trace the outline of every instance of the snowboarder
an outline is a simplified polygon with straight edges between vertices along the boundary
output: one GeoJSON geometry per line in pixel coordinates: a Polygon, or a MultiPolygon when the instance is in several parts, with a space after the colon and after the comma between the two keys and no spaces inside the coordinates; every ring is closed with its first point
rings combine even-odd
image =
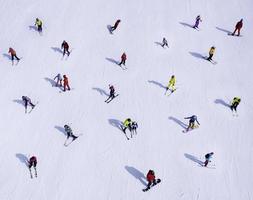
{"type": "Polygon", "coordinates": [[[196,127],[195,124],[195,120],[198,124],[199,126],[200,124],[197,119],[197,116],[195,115],[190,116],[192,117],[187,117],[183,119],[189,119],[189,124],[186,130],[187,132],[190,128],[193,129],[196,127]]]}
{"type": "Polygon", "coordinates": [[[72,130],[69,125],[64,125],[65,132],[67,133],[67,139],[70,137],[72,137],[72,140],[74,140],[78,138],[78,137],[73,134],[72,130]]]}
{"type": "Polygon", "coordinates": [[[166,39],[167,38],[163,38],[162,45],[161,45],[164,49],[164,46],[167,46],[168,48],[168,43],[166,39]]]}
{"type": "Polygon", "coordinates": [[[237,107],[239,104],[241,100],[239,97],[234,97],[232,103],[230,107],[233,112],[234,109],[235,113],[237,111],[237,107]]]}
{"type": "Polygon", "coordinates": [[[31,167],[32,167],[36,168],[37,164],[37,158],[34,156],[33,156],[29,159],[28,164],[29,169],[31,169],[31,167]]]}
{"type": "Polygon", "coordinates": [[[115,90],[113,85],[109,85],[110,94],[108,98],[108,100],[107,98],[105,102],[107,102],[113,99],[114,97],[115,99],[115,90]]]}
{"type": "Polygon", "coordinates": [[[212,46],[209,51],[209,57],[206,59],[209,61],[211,61],[215,51],[215,47],[213,46],[212,46]]]}
{"type": "Polygon", "coordinates": [[[114,26],[111,27],[111,32],[112,32],[117,29],[118,26],[121,21],[119,18],[115,23],[114,26]]]}
{"type": "Polygon", "coordinates": [[[171,91],[172,94],[176,89],[175,88],[175,84],[176,80],[174,75],[172,75],[168,85],[166,88],[166,93],[168,89],[169,90],[171,91]]]}
{"type": "Polygon", "coordinates": [[[14,58],[14,56],[17,60],[18,61],[21,59],[17,57],[16,52],[13,48],[10,47],[8,53],[12,54],[11,55],[11,59],[13,64],[14,58]]]}
{"type": "Polygon", "coordinates": [[[153,170],[149,170],[146,176],[147,182],[148,180],[147,189],[150,189],[150,187],[157,184],[157,180],[155,178],[155,172],[153,170]]]}
{"type": "Polygon", "coordinates": [[[55,85],[57,88],[58,86],[62,87],[62,77],[60,73],[56,75],[54,79],[54,80],[57,79],[57,81],[55,85]]]}
{"type": "Polygon", "coordinates": [[[69,46],[67,42],[64,40],[61,46],[61,49],[63,49],[63,57],[66,53],[67,52],[68,57],[70,54],[69,50],[69,46]]]}
{"type": "Polygon", "coordinates": [[[243,25],[243,19],[242,19],[238,22],[237,23],[235,27],[235,28],[234,32],[230,35],[235,35],[236,31],[238,31],[237,37],[238,36],[240,36],[240,31],[243,25]]]}
{"type": "Polygon", "coordinates": [[[42,31],[42,21],[37,18],[36,17],[35,26],[37,26],[37,29],[40,34],[42,31]]]}
{"type": "Polygon", "coordinates": [[[122,127],[124,133],[126,134],[126,132],[125,132],[127,128],[130,130],[130,126],[132,121],[130,120],[132,119],[128,118],[124,121],[123,125],[123,129],[122,127]]]}
{"type": "Polygon", "coordinates": [[[124,52],[121,57],[121,62],[117,65],[121,66],[121,64],[125,65],[125,60],[126,62],[127,57],[125,53],[126,52],[124,52]]]}
{"type": "Polygon", "coordinates": [[[133,121],[130,125],[130,129],[131,133],[135,133],[133,134],[137,135],[137,131],[138,125],[136,121],[133,121]]]}
{"type": "Polygon", "coordinates": [[[204,166],[207,167],[208,163],[212,161],[210,160],[212,157],[214,153],[212,151],[211,153],[207,153],[205,156],[205,160],[206,159],[204,163],[204,166]]]}
{"type": "Polygon", "coordinates": [[[195,25],[194,24],[193,28],[198,28],[199,22],[202,22],[200,15],[199,14],[196,18],[195,25]]]}
{"type": "Polygon", "coordinates": [[[64,90],[63,90],[65,93],[66,89],[67,87],[69,91],[70,89],[67,76],[65,75],[63,75],[63,80],[64,90]]]}
{"type": "Polygon", "coordinates": [[[32,110],[35,106],[31,101],[31,99],[30,98],[26,96],[22,96],[22,99],[24,103],[26,113],[27,111],[27,107],[29,104],[32,108],[32,110]]]}

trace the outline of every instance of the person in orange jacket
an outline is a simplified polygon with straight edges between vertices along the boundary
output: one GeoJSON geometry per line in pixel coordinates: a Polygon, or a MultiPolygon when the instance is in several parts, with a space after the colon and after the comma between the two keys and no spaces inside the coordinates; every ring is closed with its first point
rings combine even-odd
{"type": "Polygon", "coordinates": [[[125,60],[126,62],[127,57],[125,53],[126,52],[124,52],[121,57],[121,61],[118,65],[122,66],[121,65],[121,64],[125,65],[125,60]]]}
{"type": "Polygon", "coordinates": [[[112,33],[115,29],[116,31],[116,29],[121,21],[119,18],[115,23],[114,26],[111,27],[111,31],[112,33]]]}
{"type": "Polygon", "coordinates": [[[63,82],[64,90],[63,90],[65,93],[66,89],[67,87],[69,91],[70,89],[67,76],[65,75],[63,75],[63,82]]]}
{"type": "Polygon", "coordinates": [[[242,19],[238,22],[237,23],[235,27],[235,28],[234,32],[230,35],[235,35],[236,31],[238,31],[237,37],[238,36],[240,36],[240,31],[243,25],[243,19],[242,19]]]}
{"type": "Polygon", "coordinates": [[[10,47],[8,53],[12,54],[11,55],[11,60],[14,61],[14,56],[18,61],[21,59],[17,57],[16,52],[13,48],[10,47]]]}

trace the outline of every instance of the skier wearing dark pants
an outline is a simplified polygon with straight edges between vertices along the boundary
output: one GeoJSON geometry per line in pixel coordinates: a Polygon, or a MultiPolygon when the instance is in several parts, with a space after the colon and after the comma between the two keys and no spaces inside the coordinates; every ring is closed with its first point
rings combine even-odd
{"type": "Polygon", "coordinates": [[[195,25],[194,24],[193,28],[198,28],[199,22],[202,22],[200,15],[199,14],[196,18],[195,25]]]}
{"type": "Polygon", "coordinates": [[[118,19],[115,23],[114,26],[111,27],[111,31],[112,33],[115,29],[116,31],[116,29],[121,21],[121,20],[118,19]]]}
{"type": "Polygon", "coordinates": [[[127,132],[125,132],[127,128],[130,129],[131,121],[131,119],[129,118],[125,120],[123,124],[123,132],[125,133],[127,132]]]}
{"type": "Polygon", "coordinates": [[[121,65],[121,64],[125,65],[125,64],[127,57],[125,53],[126,52],[124,52],[121,57],[121,61],[118,65],[122,66],[121,65]]]}
{"type": "Polygon", "coordinates": [[[31,99],[30,98],[26,96],[22,96],[22,99],[24,103],[25,107],[26,111],[27,110],[27,106],[29,105],[33,108],[32,109],[36,106],[31,102],[31,99]]]}
{"type": "Polygon", "coordinates": [[[110,94],[108,98],[105,102],[109,102],[108,101],[113,99],[114,97],[115,99],[115,90],[113,85],[109,85],[110,94]]]}
{"type": "Polygon", "coordinates": [[[212,46],[209,51],[209,57],[206,59],[209,61],[211,61],[215,51],[215,47],[213,46],[212,46]]]}
{"type": "Polygon", "coordinates": [[[153,170],[149,170],[149,172],[147,174],[146,178],[148,182],[147,188],[150,189],[151,186],[156,184],[155,174],[153,170]]]}
{"type": "Polygon", "coordinates": [[[167,46],[168,48],[168,43],[166,39],[167,38],[163,38],[162,45],[161,45],[164,49],[164,46],[167,46]]]}
{"type": "Polygon", "coordinates": [[[37,158],[34,156],[33,156],[29,159],[28,164],[29,169],[30,168],[32,167],[36,168],[37,164],[37,158]]]}
{"type": "Polygon", "coordinates": [[[61,46],[61,49],[63,49],[63,57],[66,53],[67,52],[68,57],[70,54],[69,50],[69,46],[67,42],[64,40],[61,46]]]}
{"type": "Polygon", "coordinates": [[[193,129],[194,129],[195,125],[195,120],[198,124],[199,126],[200,124],[197,119],[197,116],[196,115],[192,115],[194,116],[183,118],[185,119],[189,119],[189,124],[186,130],[187,132],[190,128],[193,129]]]}
{"type": "Polygon", "coordinates": [[[37,18],[36,19],[35,26],[37,26],[37,29],[40,34],[42,31],[42,21],[37,18]]]}
{"type": "Polygon", "coordinates": [[[240,31],[243,25],[243,19],[242,19],[238,22],[236,23],[238,24],[236,24],[234,32],[233,31],[232,35],[236,35],[235,34],[237,30],[238,32],[237,36],[240,36],[240,31]]]}
{"type": "Polygon", "coordinates": [[[233,112],[234,109],[236,113],[237,110],[237,107],[239,104],[241,100],[239,97],[234,97],[232,104],[230,107],[233,112]]]}
{"type": "Polygon", "coordinates": [[[16,52],[13,48],[10,47],[8,53],[12,54],[11,55],[11,60],[14,61],[14,56],[18,61],[21,59],[17,57],[16,52]]]}
{"type": "Polygon", "coordinates": [[[64,126],[65,131],[67,134],[67,139],[70,137],[72,137],[72,140],[74,140],[78,137],[74,135],[71,128],[69,127],[71,126],[65,125],[64,126]]]}
{"type": "Polygon", "coordinates": [[[212,162],[210,160],[212,157],[214,153],[212,152],[205,155],[205,157],[206,161],[205,159],[204,166],[206,167],[207,166],[209,162],[212,162]]]}
{"type": "Polygon", "coordinates": [[[132,134],[133,132],[136,136],[137,135],[137,131],[138,125],[136,121],[133,121],[130,126],[130,130],[132,134]]]}

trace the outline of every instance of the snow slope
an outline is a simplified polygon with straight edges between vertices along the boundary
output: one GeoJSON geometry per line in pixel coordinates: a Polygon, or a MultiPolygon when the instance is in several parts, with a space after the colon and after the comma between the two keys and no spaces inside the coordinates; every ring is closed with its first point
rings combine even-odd
{"type": "Polygon", "coordinates": [[[35,1],[25,0],[0,0],[1,47],[0,88],[1,92],[0,105],[0,150],[0,200],[34,199],[39,200],[54,200],[105,199],[109,200],[186,199],[224,200],[253,199],[252,187],[253,183],[253,140],[251,124],[253,117],[252,68],[251,64],[253,37],[252,12],[253,2],[249,0],[212,0],[178,1],[168,0],[146,1],[142,0],[136,1],[110,0],[106,1],[68,0],[57,1],[39,0],[35,1]],[[128,141],[123,133],[117,128],[117,123],[129,117],[139,123],[138,135],[128,141]],[[59,89],[52,86],[52,80],[57,73],[67,74],[73,91],[59,94],[59,89]],[[149,169],[154,169],[157,176],[162,179],[162,183],[146,193],[141,192],[145,185],[145,175],[149,169]],[[38,178],[31,179],[24,160],[35,154],[38,159],[38,178]],[[66,137],[62,129],[65,123],[70,123],[74,133],[83,135],[66,148],[64,144],[66,137]],[[183,118],[193,114],[197,114],[201,127],[186,134],[182,132],[184,125],[189,122],[183,118]],[[22,95],[26,95],[39,104],[30,114],[25,114],[20,101],[22,95]],[[229,108],[223,105],[230,102],[235,95],[241,97],[242,101],[238,108],[239,117],[233,117],[229,108]],[[164,95],[166,85],[173,73],[176,77],[178,90],[168,97],[164,95]],[[211,163],[216,169],[201,168],[198,164],[199,160],[204,160],[204,154],[211,151],[215,153],[211,163]],[[233,31],[234,24],[244,18],[243,37],[227,36],[227,31],[233,31]],[[17,66],[12,66],[7,54],[9,47],[13,47],[22,59],[17,66]],[[212,45],[217,46],[214,58],[219,64],[214,65],[198,57],[207,54],[212,45]],[[120,95],[109,104],[104,103],[108,93],[108,84],[113,84],[120,95]],[[58,50],[63,40],[67,41],[73,51],[66,61],[58,50]],[[118,61],[124,51],[127,55],[127,70],[123,70],[110,60],[118,61]],[[42,37],[32,28],[36,17],[42,19],[44,27],[42,37]],[[118,18],[122,22],[112,36],[108,33],[107,25],[112,25],[118,18]],[[200,32],[190,28],[199,13],[204,21],[200,25],[200,32]],[[155,42],[161,42],[162,37],[167,37],[170,49],[163,49],[155,42]]]}

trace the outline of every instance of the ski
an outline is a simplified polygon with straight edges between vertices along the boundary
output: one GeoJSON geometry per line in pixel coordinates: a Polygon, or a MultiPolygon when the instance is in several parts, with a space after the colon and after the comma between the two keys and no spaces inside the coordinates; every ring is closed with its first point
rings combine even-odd
{"type": "Polygon", "coordinates": [[[112,98],[109,98],[104,102],[109,103],[112,101],[112,100],[118,96],[120,95],[118,94],[116,95],[112,98]]]}
{"type": "Polygon", "coordinates": [[[67,147],[73,142],[77,139],[82,135],[84,134],[79,134],[81,135],[75,136],[78,138],[73,139],[69,142],[68,143],[69,139],[67,138],[64,144],[65,147],[67,147]]]}
{"type": "Polygon", "coordinates": [[[185,129],[181,132],[186,133],[193,130],[198,128],[200,126],[196,125],[192,128],[187,129],[189,130],[185,129]]]}
{"type": "Polygon", "coordinates": [[[34,103],[34,107],[32,107],[30,111],[27,113],[30,114],[34,108],[38,105],[38,101],[35,105],[34,103]]]}
{"type": "Polygon", "coordinates": [[[33,178],[32,171],[31,173],[31,168],[29,168],[30,176],[31,180],[33,178]]]}
{"type": "Polygon", "coordinates": [[[155,184],[152,184],[151,186],[144,189],[141,191],[145,192],[149,190],[153,187],[161,182],[161,179],[157,179],[155,184]]]}

